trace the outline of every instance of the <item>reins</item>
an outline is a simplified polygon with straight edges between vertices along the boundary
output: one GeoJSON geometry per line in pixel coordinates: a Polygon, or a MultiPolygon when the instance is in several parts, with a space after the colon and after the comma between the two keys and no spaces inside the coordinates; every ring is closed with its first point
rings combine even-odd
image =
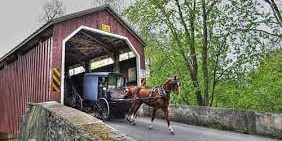
{"type": "Polygon", "coordinates": [[[151,100],[148,102],[152,102],[160,98],[165,98],[163,99],[169,100],[170,98],[169,92],[170,93],[171,91],[170,90],[166,90],[164,87],[164,84],[161,85],[161,86],[153,88],[154,89],[150,89],[150,93],[148,97],[144,98],[141,98],[137,97],[138,94],[140,90],[138,91],[133,99],[134,100],[151,100]],[[156,92],[157,90],[157,93],[161,96],[152,96],[153,93],[156,92]],[[162,94],[163,93],[165,94],[162,94]]]}
{"type": "MultiPolygon", "coordinates": [[[[170,101],[170,94],[172,90],[169,86],[168,88],[169,83],[168,85],[167,82],[165,83],[160,85],[160,86],[150,89],[149,90],[149,95],[143,98],[140,98],[139,95],[140,90],[145,89],[149,89],[147,88],[138,87],[138,88],[137,92],[133,92],[135,93],[133,97],[129,99],[122,99],[126,101],[137,100],[144,100],[144,102],[152,102],[160,98],[166,100],[170,101]],[[154,93],[158,93],[160,95],[158,96],[153,96],[154,93]]],[[[175,84],[174,83],[176,82],[173,82],[173,88],[175,84]]]]}

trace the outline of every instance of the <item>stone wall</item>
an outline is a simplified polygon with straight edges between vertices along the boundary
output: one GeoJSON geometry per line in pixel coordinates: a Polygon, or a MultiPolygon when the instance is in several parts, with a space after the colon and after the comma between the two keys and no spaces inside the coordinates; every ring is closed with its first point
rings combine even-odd
{"type": "MultiPolygon", "coordinates": [[[[170,108],[171,113],[170,114],[171,120],[175,121],[194,125],[207,126],[215,128],[233,130],[245,133],[258,134],[275,137],[276,138],[282,138],[282,114],[277,114],[263,113],[250,111],[246,111],[234,109],[224,108],[207,107],[199,106],[175,105],[171,105],[170,108]]],[[[147,106],[143,106],[139,113],[144,116],[151,116],[152,109],[147,106]]],[[[163,113],[159,110],[157,114],[159,118],[163,118],[163,113]]]]}
{"type": "Polygon", "coordinates": [[[29,104],[29,111],[25,114],[20,131],[19,140],[24,141],[56,141],[75,140],[80,141],[101,140],[128,141],[132,141],[133,139],[126,136],[109,126],[104,123],[100,120],[78,110],[68,107],[62,105],[56,102],[44,102],[46,103],[34,104],[29,104]]]}

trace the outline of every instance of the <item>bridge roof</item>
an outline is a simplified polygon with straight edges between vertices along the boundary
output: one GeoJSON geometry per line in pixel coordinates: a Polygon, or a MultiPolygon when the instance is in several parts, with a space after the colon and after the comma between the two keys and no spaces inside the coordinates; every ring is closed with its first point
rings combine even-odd
{"type": "Polygon", "coordinates": [[[6,54],[0,58],[0,65],[2,64],[4,60],[22,48],[24,48],[24,45],[29,42],[34,38],[38,36],[38,35],[42,33],[46,30],[51,27],[55,24],[59,23],[72,19],[76,18],[93,13],[95,13],[101,11],[106,10],[110,13],[126,28],[127,28],[130,33],[135,36],[142,45],[145,46],[145,43],[133,28],[130,27],[129,24],[122,19],[108,4],[102,6],[78,12],[67,15],[57,18],[54,19],[48,22],[41,27],[29,36],[18,45],[6,54]]]}

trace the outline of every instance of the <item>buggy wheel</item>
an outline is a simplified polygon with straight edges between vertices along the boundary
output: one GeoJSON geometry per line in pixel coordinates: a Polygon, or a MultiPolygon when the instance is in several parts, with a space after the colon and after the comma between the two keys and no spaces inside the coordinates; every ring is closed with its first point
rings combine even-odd
{"type": "Polygon", "coordinates": [[[72,99],[72,107],[76,108],[80,110],[83,110],[83,100],[79,94],[75,94],[72,99]]]}
{"type": "Polygon", "coordinates": [[[109,105],[108,101],[104,98],[100,98],[100,100],[99,98],[96,104],[97,106],[97,114],[98,118],[102,119],[103,120],[108,120],[109,118],[110,112],[109,105]]]}

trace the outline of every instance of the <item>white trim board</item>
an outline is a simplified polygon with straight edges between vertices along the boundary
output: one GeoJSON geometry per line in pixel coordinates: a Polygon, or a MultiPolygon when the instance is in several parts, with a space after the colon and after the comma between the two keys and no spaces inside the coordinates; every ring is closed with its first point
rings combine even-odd
{"type": "Polygon", "coordinates": [[[61,104],[64,104],[64,87],[65,69],[65,46],[66,42],[70,39],[81,30],[85,30],[93,32],[104,35],[120,39],[125,40],[128,45],[133,52],[134,52],[136,56],[137,70],[137,85],[140,86],[141,84],[141,65],[140,56],[130,41],[127,37],[111,33],[106,32],[101,30],[96,29],[85,26],[81,26],[78,28],[63,40],[62,47],[62,58],[61,63],[62,61],[61,68],[61,104]]]}

